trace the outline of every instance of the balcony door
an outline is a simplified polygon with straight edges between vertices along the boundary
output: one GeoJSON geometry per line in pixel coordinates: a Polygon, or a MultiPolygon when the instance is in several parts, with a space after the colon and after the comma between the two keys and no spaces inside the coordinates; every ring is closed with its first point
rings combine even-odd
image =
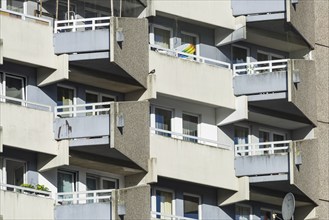
{"type": "Polygon", "coordinates": [[[235,45],[233,45],[232,48],[232,64],[245,63],[246,63],[250,62],[249,58],[250,56],[250,52],[249,48],[235,45]]]}
{"type": "Polygon", "coordinates": [[[19,186],[24,183],[26,183],[26,162],[24,161],[12,159],[9,159],[5,158],[4,161],[4,170],[3,168],[4,176],[4,183],[11,185],[19,186]]]}
{"type": "Polygon", "coordinates": [[[158,218],[159,219],[170,219],[166,216],[169,215],[174,215],[174,196],[172,191],[168,191],[160,190],[156,189],[158,190],[155,190],[155,201],[156,199],[155,211],[158,213],[162,213],[155,216],[158,218]]]}
{"type": "MultiPolygon", "coordinates": [[[[107,102],[111,102],[116,101],[116,97],[100,93],[96,92],[88,91],[86,91],[86,104],[96,103],[107,102]]],[[[96,109],[97,108],[98,109],[110,108],[110,104],[106,104],[104,105],[97,105],[96,109]]],[[[87,111],[88,110],[90,110],[93,108],[90,106],[86,106],[87,111]]],[[[95,113],[91,112],[89,113],[86,114],[88,115],[95,115],[95,113]]],[[[96,114],[108,114],[105,112],[99,112],[96,114]]]]}
{"type": "Polygon", "coordinates": [[[58,109],[58,112],[72,112],[66,115],[62,115],[62,117],[70,117],[76,114],[73,113],[74,109],[74,108],[71,106],[75,104],[75,89],[72,87],[62,86],[62,85],[57,87],[57,106],[70,106],[72,107],[62,108],[58,109]]]}
{"type": "MultiPolygon", "coordinates": [[[[76,174],[75,172],[63,171],[58,171],[57,178],[57,189],[58,193],[68,193],[76,191],[76,184],[75,186],[76,178],[76,174]]],[[[58,198],[59,200],[64,199],[72,199],[73,197],[73,195],[69,195],[71,194],[67,195],[59,195],[58,198]]],[[[68,204],[72,204],[72,201],[63,201],[63,203],[68,204]]]]}

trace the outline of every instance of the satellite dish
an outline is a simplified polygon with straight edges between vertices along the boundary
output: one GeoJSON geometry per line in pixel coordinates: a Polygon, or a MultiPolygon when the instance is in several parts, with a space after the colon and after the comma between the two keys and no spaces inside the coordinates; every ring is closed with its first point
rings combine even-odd
{"type": "Polygon", "coordinates": [[[293,194],[291,193],[287,193],[284,198],[283,200],[282,207],[282,216],[284,220],[288,220],[292,219],[295,209],[295,198],[293,194]]]}

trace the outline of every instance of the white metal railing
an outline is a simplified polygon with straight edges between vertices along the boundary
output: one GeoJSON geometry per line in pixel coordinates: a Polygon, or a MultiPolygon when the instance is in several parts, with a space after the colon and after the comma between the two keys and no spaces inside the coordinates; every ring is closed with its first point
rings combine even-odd
{"type": "Polygon", "coordinates": [[[182,56],[188,57],[189,60],[195,61],[197,62],[211,64],[225,68],[230,69],[231,65],[228,63],[221,61],[204,57],[191,54],[182,52],[177,50],[172,49],[168,49],[161,47],[157,45],[150,44],[149,46],[151,50],[154,50],[158,52],[167,54],[168,55],[176,57],[181,57],[182,59],[182,56]]]}
{"type": "Polygon", "coordinates": [[[277,60],[263,61],[257,62],[243,63],[233,64],[233,72],[234,76],[245,74],[255,74],[265,72],[282,71],[286,71],[287,69],[287,64],[288,60],[286,59],[280,59],[282,60],[277,60]]]}
{"type": "Polygon", "coordinates": [[[102,28],[109,28],[110,22],[110,17],[96,17],[94,18],[85,18],[81,19],[65,20],[55,21],[54,29],[54,33],[67,32],[83,31],[88,30],[94,30],[102,28]]]}
{"type": "Polygon", "coordinates": [[[0,182],[0,189],[3,190],[16,192],[21,193],[27,194],[40,196],[47,197],[51,197],[51,192],[39,190],[34,189],[26,187],[17,186],[8,184],[1,184],[0,182]]]}
{"type": "Polygon", "coordinates": [[[157,128],[150,127],[150,129],[153,133],[158,134],[164,136],[166,136],[177,139],[184,140],[192,142],[206,145],[213,146],[220,148],[227,149],[231,149],[231,147],[229,145],[223,144],[217,141],[204,138],[200,137],[193,136],[175,132],[161,129],[157,128]]]}
{"type": "Polygon", "coordinates": [[[55,117],[74,117],[80,115],[78,114],[89,115],[95,115],[103,113],[104,114],[108,114],[110,107],[106,107],[104,106],[108,106],[113,102],[102,102],[98,103],[80,104],[74,105],[70,105],[56,106],[54,111],[55,117]]]}
{"type": "Polygon", "coordinates": [[[287,140],[287,141],[264,142],[260,143],[255,143],[241,144],[235,145],[235,156],[249,156],[262,155],[266,155],[280,153],[287,153],[289,150],[290,143],[292,142],[291,140],[287,140]]]}
{"type": "Polygon", "coordinates": [[[50,27],[51,23],[49,20],[37,17],[30,15],[17,12],[9,10],[4,9],[0,9],[0,12],[9,13],[7,14],[12,15],[19,18],[23,20],[27,20],[29,19],[38,21],[46,23],[47,23],[50,27]]]}
{"type": "Polygon", "coordinates": [[[0,102],[6,102],[16,104],[22,105],[23,106],[32,108],[41,110],[50,111],[51,111],[51,107],[50,106],[37,103],[24,100],[0,95],[0,102]]]}
{"type": "Polygon", "coordinates": [[[67,204],[78,204],[95,203],[110,202],[113,189],[108,189],[104,190],[94,190],[88,191],[68,192],[56,193],[56,204],[64,205],[67,204]]]}
{"type": "Polygon", "coordinates": [[[165,213],[151,211],[151,218],[156,219],[174,220],[194,220],[196,219],[185,217],[172,215],[168,214],[163,214],[165,213]]]}

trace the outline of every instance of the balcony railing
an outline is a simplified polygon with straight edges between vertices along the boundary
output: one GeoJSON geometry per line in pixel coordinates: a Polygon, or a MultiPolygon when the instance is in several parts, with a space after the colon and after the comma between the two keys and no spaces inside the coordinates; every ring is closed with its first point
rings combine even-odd
{"type": "Polygon", "coordinates": [[[287,153],[289,150],[290,143],[293,141],[288,140],[286,141],[265,142],[261,143],[255,143],[241,144],[235,145],[235,155],[236,157],[243,156],[251,156],[264,155],[268,155],[280,153],[287,153]]]}
{"type": "Polygon", "coordinates": [[[8,14],[12,17],[16,17],[23,20],[33,20],[38,21],[44,23],[46,23],[49,27],[51,24],[52,23],[48,20],[41,18],[33,16],[26,14],[21,13],[9,10],[1,9],[0,8],[0,12],[2,12],[4,14],[8,14]]]}
{"type": "Polygon", "coordinates": [[[7,184],[0,184],[0,189],[2,190],[16,192],[30,195],[34,195],[44,197],[51,197],[51,192],[38,190],[30,188],[18,186],[7,184]]]}
{"type": "Polygon", "coordinates": [[[184,140],[189,142],[201,144],[205,145],[212,146],[225,149],[231,149],[231,147],[229,145],[223,144],[217,141],[204,138],[200,137],[193,136],[175,132],[161,129],[151,127],[150,129],[152,133],[153,133],[167,137],[176,138],[174,139],[184,140]]]}
{"type": "Polygon", "coordinates": [[[286,71],[288,63],[287,65],[288,60],[286,59],[280,59],[282,60],[277,60],[263,61],[257,62],[243,63],[233,64],[233,72],[234,76],[246,74],[256,74],[266,72],[282,71],[286,71]]]}
{"type": "Polygon", "coordinates": [[[85,18],[81,19],[65,20],[55,21],[54,29],[54,33],[68,32],[72,32],[90,30],[109,28],[110,22],[110,17],[96,17],[94,18],[85,18]]]}
{"type": "Polygon", "coordinates": [[[51,111],[51,107],[50,106],[37,103],[24,100],[0,95],[0,102],[9,103],[15,104],[23,106],[30,108],[36,109],[40,110],[51,111]]]}
{"type": "Polygon", "coordinates": [[[108,114],[108,113],[110,109],[110,104],[113,102],[100,102],[100,103],[80,104],[74,105],[70,105],[56,106],[54,111],[55,117],[59,117],[62,118],[67,117],[86,116],[91,116],[102,114],[108,114]]]}
{"type": "Polygon", "coordinates": [[[56,193],[56,204],[61,205],[78,204],[99,203],[110,202],[113,189],[108,189],[104,190],[96,190],[86,191],[72,192],[68,192],[56,193]]]}
{"type": "Polygon", "coordinates": [[[229,69],[231,65],[228,63],[212,59],[204,57],[191,54],[182,52],[177,50],[163,48],[157,45],[152,45],[150,44],[149,46],[151,51],[152,50],[161,53],[171,56],[177,57],[183,59],[185,59],[197,62],[210,64],[221,67],[229,69]]]}
{"type": "Polygon", "coordinates": [[[158,212],[155,212],[151,211],[151,219],[159,219],[174,220],[196,220],[191,218],[186,217],[171,215],[158,212]]]}

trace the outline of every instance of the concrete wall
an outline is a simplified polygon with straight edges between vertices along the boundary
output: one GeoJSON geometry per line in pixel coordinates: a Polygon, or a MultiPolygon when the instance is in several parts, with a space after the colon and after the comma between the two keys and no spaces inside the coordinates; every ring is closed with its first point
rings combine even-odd
{"type": "Polygon", "coordinates": [[[148,55],[149,51],[148,46],[148,23],[146,19],[122,18],[112,17],[110,21],[110,48],[110,54],[111,62],[114,62],[131,76],[139,83],[146,88],[147,86],[147,76],[149,72],[149,59],[148,55]],[[116,35],[122,33],[124,38],[123,42],[118,42],[117,40],[116,35]]]}
{"type": "Polygon", "coordinates": [[[319,165],[316,161],[318,161],[318,142],[317,138],[312,140],[305,140],[297,141],[293,142],[293,147],[292,149],[294,158],[293,156],[291,163],[292,168],[292,174],[293,174],[292,178],[291,183],[295,185],[306,195],[316,203],[319,197],[319,174],[321,173],[319,165]],[[296,166],[296,160],[299,156],[301,159],[301,164],[296,166]]]}
{"type": "Polygon", "coordinates": [[[62,64],[68,61],[66,56],[55,56],[52,39],[52,28],[46,24],[42,24],[33,20],[25,21],[18,18],[7,16],[9,15],[5,13],[0,16],[0,38],[3,41],[0,47],[1,54],[5,59],[9,59],[21,63],[28,63],[29,65],[36,66],[41,68],[39,72],[41,79],[40,77],[39,83],[48,83],[63,79],[64,79],[68,71],[68,66],[62,64]],[[54,74],[58,77],[52,78],[50,74],[54,74]]]}
{"type": "Polygon", "coordinates": [[[286,71],[280,71],[278,72],[269,72],[257,74],[248,75],[248,74],[236,76],[233,78],[233,82],[234,90],[235,95],[240,95],[257,94],[270,92],[280,92],[287,91],[287,75],[286,71]]]}
{"type": "Polygon", "coordinates": [[[207,185],[215,187],[233,190],[238,190],[238,181],[235,176],[234,167],[234,155],[233,151],[205,145],[198,144],[166,137],[154,134],[151,134],[151,158],[153,157],[157,159],[156,163],[157,175],[160,176],[196,183],[207,185]],[[170,162],[167,161],[170,157],[170,162]],[[187,155],[186,152],[190,152],[187,155]]]}
{"type": "Polygon", "coordinates": [[[111,218],[111,204],[110,202],[108,203],[97,203],[74,205],[64,205],[60,206],[60,205],[55,206],[54,210],[55,214],[55,220],[64,219],[106,219],[110,220],[111,218]]]}
{"type": "Polygon", "coordinates": [[[142,185],[138,186],[116,190],[112,193],[112,200],[113,208],[112,219],[118,220],[121,219],[118,214],[125,212],[123,216],[125,220],[144,219],[150,219],[150,185],[142,185]]]}
{"type": "Polygon", "coordinates": [[[111,147],[117,150],[133,161],[144,170],[148,170],[148,161],[150,153],[149,144],[149,105],[148,101],[141,101],[139,102],[116,102],[111,104],[110,115],[110,119],[111,133],[110,135],[111,147]]]}
{"type": "Polygon", "coordinates": [[[52,125],[53,121],[53,113],[47,111],[37,110],[29,108],[14,104],[6,103],[0,103],[0,121],[2,128],[2,140],[3,144],[14,147],[24,149],[55,155],[57,155],[58,151],[58,147],[57,143],[54,138],[52,125]]]}
{"type": "Polygon", "coordinates": [[[30,195],[0,190],[0,214],[4,220],[19,219],[54,219],[54,200],[50,198],[46,198],[40,197],[34,195],[30,195]]]}
{"type": "Polygon", "coordinates": [[[315,0],[299,0],[297,4],[293,4],[292,5],[291,0],[287,0],[286,2],[287,6],[287,14],[286,19],[287,17],[287,22],[290,22],[291,24],[302,36],[312,47],[314,47],[315,39],[315,32],[314,25],[315,21],[314,4],[315,0]]]}
{"type": "Polygon", "coordinates": [[[292,102],[313,124],[316,124],[316,111],[313,109],[317,106],[316,103],[316,89],[315,70],[315,62],[308,60],[291,60],[288,64],[288,101],[292,102]],[[300,83],[294,83],[293,76],[295,70],[300,79],[300,83]]]}
{"type": "Polygon", "coordinates": [[[54,121],[54,135],[56,140],[65,139],[86,138],[104,136],[109,136],[110,132],[110,119],[109,115],[97,115],[93,116],[84,116],[68,118],[56,118],[54,121]]]}
{"type": "Polygon", "coordinates": [[[235,160],[235,168],[236,176],[249,176],[264,175],[268,175],[280,173],[280,174],[289,172],[289,166],[288,155],[264,155],[260,156],[252,156],[236,157],[235,160]]]}
{"type": "Polygon", "coordinates": [[[172,96],[212,105],[219,107],[224,107],[234,109],[235,105],[232,84],[232,74],[231,70],[206,64],[191,61],[165,55],[154,52],[150,52],[150,69],[155,69],[157,78],[156,91],[160,93],[172,96]]]}
{"type": "Polygon", "coordinates": [[[238,0],[232,0],[231,2],[233,13],[234,16],[243,15],[248,15],[266,13],[273,13],[284,12],[285,10],[285,1],[283,0],[272,1],[270,0],[263,1],[253,0],[242,0],[244,1],[238,0]]]}
{"type": "Polygon", "coordinates": [[[235,29],[235,19],[232,14],[231,4],[230,1],[215,1],[210,4],[206,4],[202,1],[197,1],[189,2],[189,4],[182,0],[178,1],[173,1],[151,0],[148,6],[149,14],[148,16],[153,16],[161,14],[169,14],[173,16],[184,17],[182,18],[201,22],[210,25],[222,27],[230,29],[235,29]]]}
{"type": "Polygon", "coordinates": [[[110,33],[109,29],[99,29],[101,30],[87,31],[68,32],[58,33],[54,34],[54,43],[55,53],[58,54],[69,53],[67,54],[74,53],[94,52],[103,51],[109,51],[110,47],[110,33]]]}

